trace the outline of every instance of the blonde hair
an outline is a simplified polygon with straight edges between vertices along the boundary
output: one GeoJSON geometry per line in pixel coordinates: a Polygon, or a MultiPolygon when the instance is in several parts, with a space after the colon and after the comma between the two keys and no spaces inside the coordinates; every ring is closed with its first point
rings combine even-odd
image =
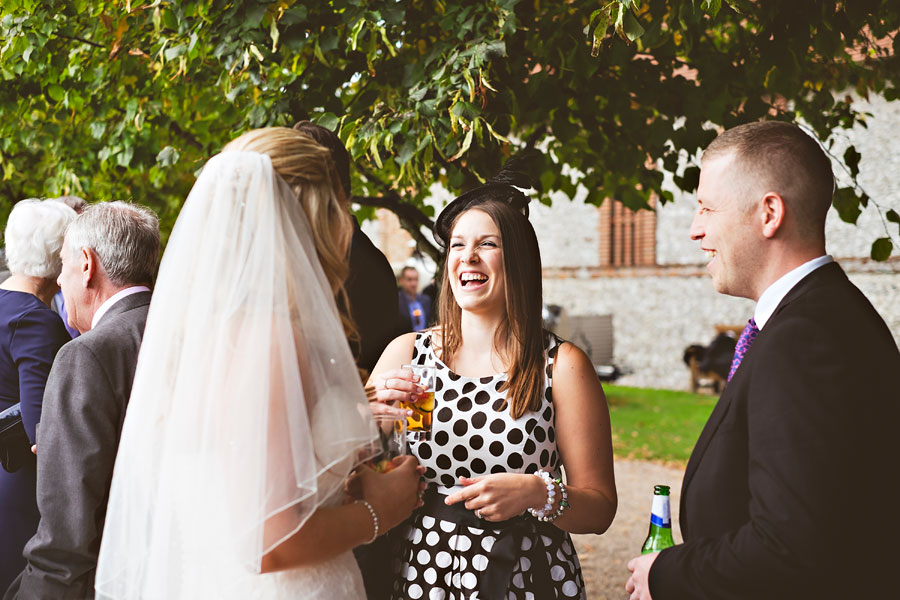
{"type": "Polygon", "coordinates": [[[348,273],[348,256],[353,229],[348,210],[349,202],[342,190],[330,150],[318,144],[310,137],[292,129],[281,127],[269,127],[249,131],[228,143],[222,151],[248,151],[266,154],[270,159],[275,170],[294,190],[310,224],[318,257],[338,306],[345,334],[351,342],[358,339],[358,332],[350,315],[345,283],[348,273]]]}

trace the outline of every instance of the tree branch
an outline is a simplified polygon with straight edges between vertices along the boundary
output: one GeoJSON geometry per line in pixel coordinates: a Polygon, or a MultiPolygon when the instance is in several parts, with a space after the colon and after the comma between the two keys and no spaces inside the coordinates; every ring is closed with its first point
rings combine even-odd
{"type": "Polygon", "coordinates": [[[98,48],[102,48],[106,47],[101,44],[76,36],[70,36],[59,33],[55,35],[60,38],[65,39],[76,41],[78,41],[98,48]]]}
{"type": "Polygon", "coordinates": [[[429,255],[436,263],[440,262],[441,250],[421,232],[421,227],[433,228],[433,221],[426,216],[421,210],[414,205],[405,201],[383,181],[366,167],[359,167],[360,171],[365,177],[378,185],[384,193],[380,196],[352,197],[351,200],[362,205],[387,209],[396,214],[402,226],[415,240],[419,250],[429,255]]]}

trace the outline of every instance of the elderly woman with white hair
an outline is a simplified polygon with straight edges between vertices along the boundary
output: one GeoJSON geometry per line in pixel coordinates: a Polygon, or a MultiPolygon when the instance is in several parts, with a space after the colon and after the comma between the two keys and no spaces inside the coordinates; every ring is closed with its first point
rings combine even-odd
{"type": "MultiPolygon", "coordinates": [[[[71,339],[60,317],[48,307],[58,289],[57,278],[61,270],[60,252],[66,228],[76,215],[74,210],[61,202],[30,199],[17,202],[10,214],[6,226],[4,243],[10,276],[0,284],[0,412],[20,402],[24,427],[30,441],[34,444],[36,426],[40,420],[43,392],[54,357],[61,346],[71,339]]],[[[36,501],[36,462],[30,460],[13,474],[0,469],[0,590],[5,590],[25,565],[22,553],[25,544],[36,531],[40,517],[36,501]]]]}

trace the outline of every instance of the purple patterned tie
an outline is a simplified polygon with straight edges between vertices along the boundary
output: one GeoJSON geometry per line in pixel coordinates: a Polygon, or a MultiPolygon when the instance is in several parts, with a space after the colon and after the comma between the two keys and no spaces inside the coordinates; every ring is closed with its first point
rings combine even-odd
{"type": "Polygon", "coordinates": [[[730,370],[726,381],[730,381],[735,373],[749,348],[759,333],[755,320],[751,318],[739,337],[736,345],[730,370]]]}

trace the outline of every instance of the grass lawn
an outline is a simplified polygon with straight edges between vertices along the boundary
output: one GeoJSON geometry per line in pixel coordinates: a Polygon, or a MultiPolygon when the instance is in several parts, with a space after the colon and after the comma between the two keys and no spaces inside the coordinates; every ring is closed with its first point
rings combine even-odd
{"type": "Polygon", "coordinates": [[[614,457],[655,461],[681,467],[685,466],[698,437],[717,400],[717,396],[695,394],[686,392],[604,385],[610,409],[614,457]]]}

